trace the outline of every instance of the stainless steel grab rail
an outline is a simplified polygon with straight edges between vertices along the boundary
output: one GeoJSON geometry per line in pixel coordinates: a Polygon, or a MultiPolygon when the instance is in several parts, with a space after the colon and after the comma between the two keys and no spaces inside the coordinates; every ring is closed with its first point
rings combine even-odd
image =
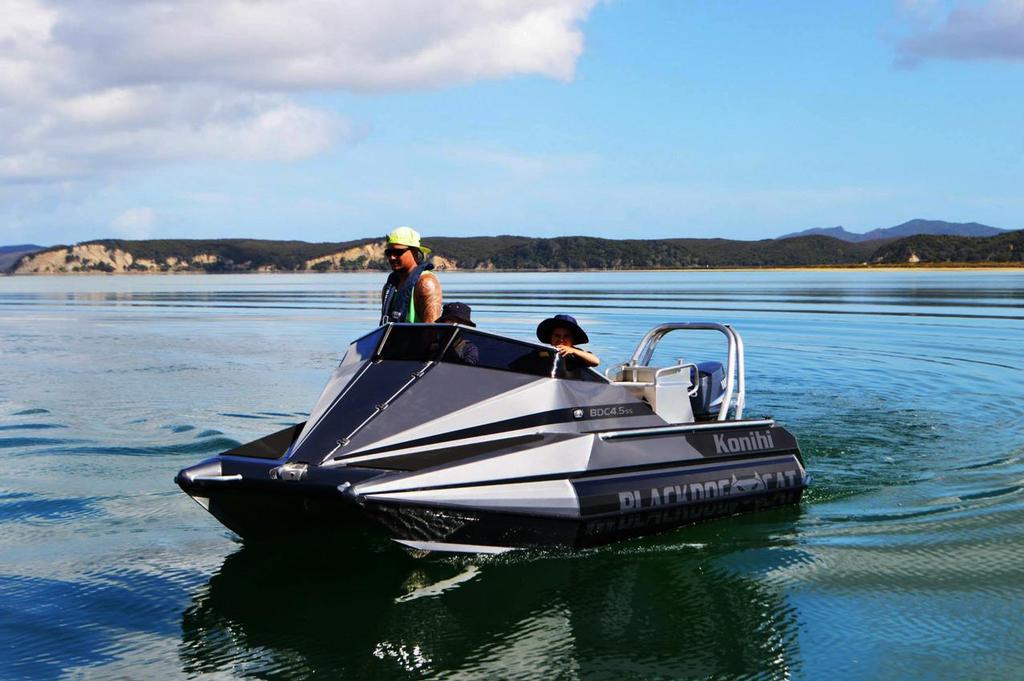
{"type": "Polygon", "coordinates": [[[629,361],[617,367],[623,369],[648,365],[658,344],[664,336],[673,331],[682,330],[715,330],[726,336],[728,344],[725,393],[717,417],[718,422],[726,420],[730,407],[735,407],[734,419],[741,419],[745,403],[745,372],[744,347],[742,339],[736,330],[729,325],[703,322],[679,322],[659,325],[648,331],[638,344],[629,361]]]}

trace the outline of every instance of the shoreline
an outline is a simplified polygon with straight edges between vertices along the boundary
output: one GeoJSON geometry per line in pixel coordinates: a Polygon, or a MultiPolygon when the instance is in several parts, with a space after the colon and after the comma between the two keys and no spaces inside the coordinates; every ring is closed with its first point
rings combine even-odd
{"type": "MultiPolygon", "coordinates": [[[[1004,263],[969,263],[858,265],[744,266],[666,269],[460,269],[439,269],[437,273],[472,274],[541,273],[625,273],[736,272],[811,272],[815,271],[888,272],[917,271],[991,271],[1024,270],[1024,262],[1008,262],[1004,263]]],[[[74,276],[170,276],[193,275],[212,276],[235,275],[307,275],[342,274],[387,274],[386,270],[365,269],[357,270],[315,271],[309,270],[287,271],[282,270],[257,272],[249,271],[217,272],[206,272],[197,270],[156,272],[149,271],[113,272],[96,271],[64,272],[4,272],[3,277],[74,276]]]]}

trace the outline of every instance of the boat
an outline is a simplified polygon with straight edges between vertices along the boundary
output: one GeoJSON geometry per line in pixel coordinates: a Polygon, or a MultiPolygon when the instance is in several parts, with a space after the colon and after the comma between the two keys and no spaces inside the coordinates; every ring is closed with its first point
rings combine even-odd
{"type": "Polygon", "coordinates": [[[584,548],[656,533],[703,520],[798,503],[809,480],[795,436],[770,418],[745,418],[744,341],[730,324],[680,322],[663,324],[647,331],[628,360],[601,373],[591,368],[567,369],[552,348],[457,324],[386,324],[352,342],[322,392],[308,419],[179,471],[174,482],[244,542],[278,541],[295,536],[333,537],[354,546],[387,538],[414,552],[497,553],[518,549],[584,548]],[[666,334],[713,330],[725,336],[724,360],[651,365],[655,350],[666,334]],[[476,347],[476,353],[463,352],[467,343],[476,347]]]}

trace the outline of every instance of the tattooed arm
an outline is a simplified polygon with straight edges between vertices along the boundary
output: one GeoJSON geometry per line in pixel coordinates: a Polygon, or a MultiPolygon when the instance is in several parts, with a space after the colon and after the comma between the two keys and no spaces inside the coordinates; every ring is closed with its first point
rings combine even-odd
{"type": "Polygon", "coordinates": [[[414,299],[417,320],[426,323],[432,323],[440,318],[442,310],[442,290],[438,278],[430,272],[424,272],[416,284],[414,299]]]}

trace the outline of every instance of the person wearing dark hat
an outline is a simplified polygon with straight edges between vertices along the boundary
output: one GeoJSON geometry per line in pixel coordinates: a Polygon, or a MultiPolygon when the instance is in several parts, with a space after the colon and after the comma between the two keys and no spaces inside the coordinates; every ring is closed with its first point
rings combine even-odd
{"type": "Polygon", "coordinates": [[[544,320],[538,325],[536,333],[539,340],[544,343],[554,346],[557,353],[563,359],[566,372],[570,372],[582,367],[597,367],[600,363],[599,358],[594,354],[575,346],[589,342],[589,338],[585,332],[579,325],[574,317],[566,314],[558,314],[544,320]]]}
{"type": "MultiPolygon", "coordinates": [[[[469,305],[459,302],[452,302],[443,305],[441,316],[438,320],[439,323],[458,324],[475,328],[476,324],[471,319],[471,309],[469,305]]],[[[477,346],[460,335],[448,351],[459,361],[465,364],[474,365],[479,364],[479,351],[477,346]]]]}
{"type": "Polygon", "coordinates": [[[409,227],[398,227],[388,235],[384,252],[388,264],[392,270],[382,291],[381,324],[407,322],[433,323],[441,316],[442,289],[437,277],[430,271],[434,266],[423,261],[431,250],[421,244],[420,234],[409,227]]]}

